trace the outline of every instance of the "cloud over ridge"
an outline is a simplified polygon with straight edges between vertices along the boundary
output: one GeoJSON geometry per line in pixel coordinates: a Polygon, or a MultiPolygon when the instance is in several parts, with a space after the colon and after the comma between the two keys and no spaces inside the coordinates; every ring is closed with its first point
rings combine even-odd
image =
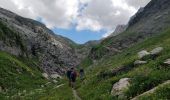
{"type": "Polygon", "coordinates": [[[41,18],[43,23],[45,23],[47,27],[52,28],[50,29],[57,28],[68,29],[72,27],[75,27],[78,31],[85,30],[98,31],[103,30],[107,30],[108,32],[115,29],[116,26],[120,24],[126,24],[131,16],[141,7],[146,5],[150,0],[0,0],[0,7],[10,10],[24,17],[30,18],[34,19],[41,18]]]}

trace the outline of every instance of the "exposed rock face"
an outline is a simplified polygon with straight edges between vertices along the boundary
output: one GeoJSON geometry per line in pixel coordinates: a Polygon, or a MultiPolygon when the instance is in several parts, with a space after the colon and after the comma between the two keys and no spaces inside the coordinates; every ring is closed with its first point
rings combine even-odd
{"type": "Polygon", "coordinates": [[[168,0],[153,0],[145,7],[140,9],[138,12],[132,19],[129,23],[129,30],[131,30],[133,32],[138,33],[142,33],[146,35],[147,36],[151,35],[152,34],[158,33],[162,31],[163,31],[169,27],[170,19],[169,20],[170,12],[170,1],[168,0]]]}
{"type": "Polygon", "coordinates": [[[128,88],[130,84],[130,78],[122,78],[124,79],[120,79],[119,82],[115,83],[113,86],[111,93],[111,95],[116,96],[123,96],[123,92],[127,89],[128,89],[128,88]]]}
{"type": "Polygon", "coordinates": [[[138,56],[140,60],[141,59],[146,56],[151,54],[145,50],[141,50],[143,51],[138,52],[138,56]]]}
{"type": "Polygon", "coordinates": [[[2,33],[3,38],[1,39],[0,37],[0,50],[8,52],[15,55],[20,55],[31,58],[34,57],[38,57],[39,61],[41,62],[41,66],[40,67],[44,72],[48,74],[57,73],[61,74],[66,71],[64,70],[69,67],[74,67],[78,65],[83,58],[79,52],[74,47],[76,44],[70,40],[66,38],[61,37],[63,36],[56,35],[44,25],[39,22],[29,19],[21,17],[9,11],[0,8],[0,31],[4,32],[2,33]],[[7,29],[11,31],[7,31],[4,29],[7,29]]]}
{"type": "Polygon", "coordinates": [[[115,30],[111,35],[111,36],[115,36],[119,34],[120,33],[124,32],[127,28],[127,25],[118,25],[115,30]]]}

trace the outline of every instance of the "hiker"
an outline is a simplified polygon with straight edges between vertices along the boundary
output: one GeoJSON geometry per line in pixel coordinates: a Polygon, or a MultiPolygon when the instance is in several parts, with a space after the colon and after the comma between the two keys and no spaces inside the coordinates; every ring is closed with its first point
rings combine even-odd
{"type": "Polygon", "coordinates": [[[70,78],[72,70],[70,68],[67,72],[67,76],[69,83],[70,88],[71,86],[71,76],[70,78]]]}
{"type": "Polygon", "coordinates": [[[79,74],[80,72],[80,79],[83,80],[84,78],[84,69],[80,69],[79,74]]]}
{"type": "Polygon", "coordinates": [[[77,76],[77,73],[74,68],[71,68],[71,76],[70,74],[71,82],[71,87],[74,88],[75,88],[75,84],[77,76]]]}

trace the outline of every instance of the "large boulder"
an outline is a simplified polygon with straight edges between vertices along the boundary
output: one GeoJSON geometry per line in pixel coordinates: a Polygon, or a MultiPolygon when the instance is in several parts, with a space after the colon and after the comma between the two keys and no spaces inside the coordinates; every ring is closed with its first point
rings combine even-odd
{"type": "Polygon", "coordinates": [[[49,79],[49,77],[47,73],[42,73],[42,75],[44,78],[49,79]]]}
{"type": "Polygon", "coordinates": [[[59,79],[63,78],[58,74],[51,74],[50,77],[54,79],[56,79],[61,78],[59,79]]]}
{"type": "Polygon", "coordinates": [[[150,50],[151,55],[156,55],[160,54],[163,50],[163,47],[158,47],[156,48],[151,51],[150,50]]]}
{"type": "Polygon", "coordinates": [[[139,65],[146,64],[148,62],[146,61],[136,60],[134,63],[134,65],[139,65]]]}
{"type": "Polygon", "coordinates": [[[113,85],[111,93],[112,96],[124,97],[124,95],[123,95],[125,90],[127,90],[130,84],[130,78],[123,78],[121,79],[116,83],[113,85]]]}
{"type": "Polygon", "coordinates": [[[145,57],[146,56],[150,55],[151,54],[147,51],[145,50],[141,50],[143,51],[138,52],[138,56],[140,60],[141,59],[145,57]]]}

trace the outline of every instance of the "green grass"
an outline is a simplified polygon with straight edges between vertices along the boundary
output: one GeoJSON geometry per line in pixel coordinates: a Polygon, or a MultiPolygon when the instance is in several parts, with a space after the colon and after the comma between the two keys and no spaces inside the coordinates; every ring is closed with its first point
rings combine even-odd
{"type": "Polygon", "coordinates": [[[3,52],[0,52],[0,86],[3,87],[3,91],[0,94],[0,99],[3,100],[24,100],[48,100],[68,100],[73,99],[71,88],[69,88],[66,84],[60,88],[54,89],[57,86],[61,84],[66,83],[65,80],[58,80],[57,79],[58,83],[53,83],[52,80],[47,80],[43,77],[42,76],[42,71],[40,70],[38,65],[39,65],[38,61],[35,59],[31,59],[20,57],[16,57],[7,53],[3,52]],[[49,82],[51,82],[47,85],[45,85],[49,82]],[[45,87],[40,87],[43,85],[45,87]]]}
{"type": "MultiPolygon", "coordinates": [[[[128,49],[125,50],[121,53],[111,57],[106,57],[99,61],[97,65],[93,65],[86,69],[86,77],[87,77],[83,84],[78,88],[79,93],[80,91],[80,96],[85,100],[108,100],[119,99],[116,97],[114,97],[110,95],[110,90],[111,92],[112,85],[120,79],[126,77],[132,78],[131,84],[132,84],[129,89],[125,94],[127,97],[129,99],[149,90],[154,87],[169,79],[170,79],[170,69],[162,65],[163,61],[170,57],[170,30],[167,30],[161,34],[145,40],[144,41],[133,46],[128,49]],[[159,46],[163,46],[164,50],[160,56],[156,59],[155,60],[149,59],[148,60],[149,63],[145,65],[136,67],[128,71],[124,72],[121,73],[115,76],[111,76],[110,74],[111,70],[117,68],[115,67],[126,66],[131,65],[137,58],[137,52],[138,52],[144,49],[149,50],[149,51],[159,46]],[[99,77],[99,76],[104,73],[109,73],[105,75],[107,76],[105,77],[99,77]]],[[[168,98],[166,97],[165,97],[163,98],[168,98]]]]}
{"type": "Polygon", "coordinates": [[[152,93],[145,94],[144,96],[139,97],[139,100],[145,100],[149,98],[151,99],[149,100],[169,100],[170,98],[170,84],[165,84],[167,85],[161,86],[152,93]]]}

